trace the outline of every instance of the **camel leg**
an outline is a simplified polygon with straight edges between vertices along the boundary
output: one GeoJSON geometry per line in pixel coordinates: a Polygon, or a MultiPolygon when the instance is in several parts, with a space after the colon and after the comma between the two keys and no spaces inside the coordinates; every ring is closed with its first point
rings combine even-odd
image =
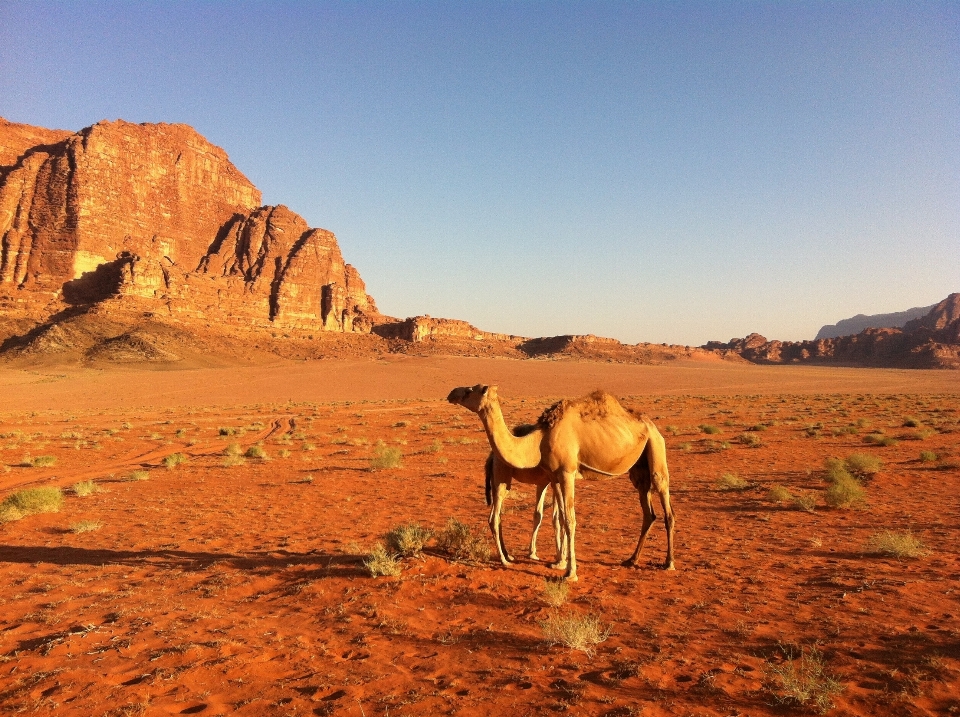
{"type": "Polygon", "coordinates": [[[664,511],[664,519],[667,536],[667,553],[665,562],[663,566],[665,570],[675,570],[674,559],[674,516],[670,502],[668,478],[663,478],[658,475],[654,475],[654,486],[659,494],[661,504],[664,511]]]}
{"type": "Polygon", "coordinates": [[[556,558],[555,562],[550,564],[550,568],[566,570],[567,565],[567,550],[568,546],[567,537],[563,526],[562,515],[562,497],[557,484],[551,484],[553,491],[553,523],[555,535],[556,558]]]}
{"type": "Polygon", "coordinates": [[[565,579],[571,582],[577,581],[575,549],[576,518],[575,511],[575,483],[578,471],[568,471],[564,470],[559,484],[562,500],[558,502],[562,507],[562,520],[568,546],[568,561],[565,579]]]}
{"type": "Polygon", "coordinates": [[[546,493],[546,489],[549,484],[536,486],[536,501],[533,520],[533,527],[531,537],[529,556],[531,560],[539,560],[537,553],[537,538],[539,529],[542,522],[546,493]]]}
{"type": "Polygon", "coordinates": [[[651,500],[651,483],[649,470],[642,458],[636,465],[631,468],[630,478],[638,492],[643,514],[643,521],[637,545],[633,555],[621,564],[628,567],[637,567],[641,551],[650,528],[656,519],[651,500]]]}
{"type": "Polygon", "coordinates": [[[489,525],[497,546],[498,554],[502,564],[508,567],[513,561],[513,559],[507,552],[502,533],[502,510],[505,497],[508,491],[507,483],[497,482],[494,487],[493,503],[490,514],[489,521],[489,525]]]}

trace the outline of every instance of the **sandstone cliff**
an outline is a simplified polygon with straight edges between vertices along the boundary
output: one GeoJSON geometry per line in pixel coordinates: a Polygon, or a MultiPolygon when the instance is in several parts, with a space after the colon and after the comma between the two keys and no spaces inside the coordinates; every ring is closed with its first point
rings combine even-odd
{"type": "Polygon", "coordinates": [[[74,134],[2,122],[0,131],[0,292],[24,305],[61,301],[71,305],[91,305],[112,297],[126,297],[175,318],[220,321],[239,325],[298,327],[319,331],[369,331],[379,314],[357,271],[343,261],[335,236],[326,230],[309,228],[303,219],[285,207],[260,207],[261,194],[231,162],[225,152],[185,125],[128,123],[121,121],[99,123],[74,134]]]}

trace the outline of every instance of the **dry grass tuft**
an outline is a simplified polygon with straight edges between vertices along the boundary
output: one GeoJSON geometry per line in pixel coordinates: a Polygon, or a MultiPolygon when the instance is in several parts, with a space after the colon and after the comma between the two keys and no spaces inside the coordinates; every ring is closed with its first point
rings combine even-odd
{"type": "Polygon", "coordinates": [[[910,532],[882,531],[870,537],[865,545],[865,552],[899,558],[917,558],[925,556],[928,552],[920,540],[910,532]]]}
{"type": "Polygon", "coordinates": [[[799,656],[795,656],[791,650],[785,650],[786,659],[782,664],[766,666],[771,683],[768,687],[778,702],[813,709],[822,714],[833,708],[833,698],[843,691],[843,684],[826,674],[822,653],[815,647],[801,648],[799,656]]]}
{"type": "Polygon", "coordinates": [[[555,613],[539,624],[546,640],[552,644],[561,644],[573,650],[578,650],[592,656],[594,646],[605,641],[609,634],[609,627],[605,627],[597,616],[591,615],[576,615],[572,614],[564,615],[555,613]]]}
{"type": "Polygon", "coordinates": [[[418,523],[412,523],[403,525],[394,528],[384,536],[387,548],[403,557],[415,557],[421,555],[424,547],[432,536],[432,531],[423,527],[418,523]]]}
{"type": "Polygon", "coordinates": [[[367,569],[372,577],[387,576],[397,576],[401,574],[401,568],[399,560],[397,556],[387,552],[386,548],[381,543],[377,543],[364,561],[364,565],[367,569]]]}
{"type": "Polygon", "coordinates": [[[814,512],[817,502],[817,497],[815,492],[811,491],[806,491],[800,493],[794,497],[793,502],[797,508],[806,512],[814,512]]]}
{"type": "Polygon", "coordinates": [[[567,601],[569,589],[568,583],[562,579],[556,579],[546,578],[543,589],[543,596],[546,603],[554,608],[559,607],[567,601]]]}
{"type": "Polygon", "coordinates": [[[770,501],[780,503],[792,503],[794,499],[793,494],[785,487],[776,483],[770,489],[767,496],[770,501]]]}
{"type": "Polygon", "coordinates": [[[883,462],[879,457],[870,454],[860,453],[855,453],[847,457],[843,463],[846,470],[859,480],[864,480],[870,478],[881,470],[883,462]]]}
{"type": "Polygon", "coordinates": [[[149,471],[141,469],[132,471],[129,476],[129,480],[134,481],[144,481],[149,479],[149,471]]]}
{"type": "Polygon", "coordinates": [[[168,470],[172,470],[189,460],[186,455],[178,452],[167,456],[162,460],[163,464],[168,470]]]}
{"type": "Polygon", "coordinates": [[[75,483],[72,488],[75,494],[79,497],[86,497],[91,495],[94,493],[99,492],[99,487],[91,480],[75,483]]]}
{"type": "Polygon", "coordinates": [[[34,457],[28,455],[22,459],[19,465],[22,467],[30,467],[34,468],[47,467],[51,467],[56,464],[57,460],[55,456],[46,455],[34,457]]]}
{"type": "Polygon", "coordinates": [[[58,512],[63,503],[63,495],[60,487],[38,487],[22,489],[8,496],[0,505],[0,523],[18,520],[28,515],[45,513],[58,512]]]}
{"type": "Polygon", "coordinates": [[[247,457],[266,461],[270,460],[270,456],[262,446],[258,444],[249,447],[244,455],[247,457]]]}
{"type": "Polygon", "coordinates": [[[75,523],[71,524],[70,529],[71,532],[77,534],[99,530],[102,526],[101,522],[90,520],[83,520],[75,523]]]}
{"type": "Polygon", "coordinates": [[[717,482],[718,489],[726,491],[741,491],[749,489],[751,487],[749,483],[735,474],[727,473],[722,476],[717,482]]]}
{"type": "Polygon", "coordinates": [[[473,562],[483,562],[489,560],[491,553],[485,534],[481,534],[470,527],[451,517],[445,529],[437,536],[437,547],[455,559],[473,562]]]}
{"type": "Polygon", "coordinates": [[[393,469],[402,467],[402,452],[397,448],[387,446],[383,441],[378,441],[374,450],[374,453],[370,460],[370,471],[389,469],[393,469]]]}

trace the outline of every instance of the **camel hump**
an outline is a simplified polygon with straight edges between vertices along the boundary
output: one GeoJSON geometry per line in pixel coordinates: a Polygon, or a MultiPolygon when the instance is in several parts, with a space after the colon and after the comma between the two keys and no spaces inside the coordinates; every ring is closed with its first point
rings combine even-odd
{"type": "Polygon", "coordinates": [[[552,405],[544,411],[538,422],[552,428],[562,420],[568,413],[575,412],[585,421],[604,419],[611,415],[623,415],[624,409],[616,398],[603,390],[597,390],[586,396],[576,399],[564,399],[552,405]]]}

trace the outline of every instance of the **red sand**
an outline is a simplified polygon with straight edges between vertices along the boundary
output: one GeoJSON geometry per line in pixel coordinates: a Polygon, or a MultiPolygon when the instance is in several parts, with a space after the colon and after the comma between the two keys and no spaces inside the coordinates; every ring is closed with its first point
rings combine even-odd
{"type": "MultiPolygon", "coordinates": [[[[445,358],[399,358],[389,361],[287,363],[268,367],[183,371],[0,371],[0,488],[58,485],[93,479],[102,491],[81,498],[68,490],[63,509],[0,525],[0,705],[7,711],[86,715],[247,714],[430,715],[434,714],[731,715],[794,714],[772,670],[814,645],[843,691],[834,697],[836,715],[960,713],[960,548],[959,389],[955,373],[687,363],[656,367],[593,363],[445,358]],[[667,437],[677,529],[677,572],[663,573],[664,532],[655,524],[639,571],[618,565],[632,551],[640,521],[639,504],[627,478],[583,482],[577,491],[579,583],[571,585],[567,604],[555,610],[544,600],[544,582],[557,572],[524,558],[533,494],[519,490],[504,523],[518,565],[457,563],[431,547],[424,558],[404,560],[400,578],[371,578],[361,559],[389,528],[415,521],[439,530],[452,516],[487,534],[482,469],[489,447],[475,416],[442,400],[451,387],[498,382],[508,422],[532,421],[551,400],[603,387],[650,414],[667,437]],[[884,467],[866,486],[868,504],[860,511],[825,507],[823,459],[857,453],[880,456],[884,467]],[[554,613],[597,616],[610,633],[591,655],[545,642],[540,624],[554,613]],[[872,535],[887,530],[911,531],[929,550],[925,557],[899,560],[870,554],[863,548],[872,535]],[[227,468],[222,453],[229,443],[261,444],[270,457],[227,468]],[[773,502],[766,495],[775,483],[817,499],[813,513],[773,502]],[[402,451],[402,468],[370,471],[377,441],[402,451]],[[748,481],[747,490],[721,490],[717,480],[731,472],[748,481]],[[865,434],[880,430],[900,442],[887,448],[864,443],[865,434]],[[55,456],[52,468],[21,467],[25,457],[55,456]],[[190,461],[168,471],[162,460],[179,451],[190,461]],[[149,470],[148,480],[128,480],[136,468],[149,470]],[[759,448],[739,442],[744,434],[760,437],[759,448]],[[74,533],[82,520],[101,527],[74,533]]],[[[543,526],[540,556],[549,556],[553,530],[543,526]]]]}

